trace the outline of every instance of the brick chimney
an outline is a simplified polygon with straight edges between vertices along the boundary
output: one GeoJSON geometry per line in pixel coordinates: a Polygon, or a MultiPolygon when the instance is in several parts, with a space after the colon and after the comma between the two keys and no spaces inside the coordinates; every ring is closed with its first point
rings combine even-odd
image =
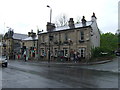
{"type": "Polygon", "coordinates": [[[86,22],[85,17],[84,15],[82,19],[81,19],[83,27],[86,26],[86,22]]]}
{"type": "Polygon", "coordinates": [[[70,17],[68,24],[70,28],[75,28],[74,22],[72,17],[71,19],[70,17]]]}
{"type": "Polygon", "coordinates": [[[52,31],[56,28],[55,25],[55,24],[48,22],[47,23],[46,28],[48,32],[52,31]]]}

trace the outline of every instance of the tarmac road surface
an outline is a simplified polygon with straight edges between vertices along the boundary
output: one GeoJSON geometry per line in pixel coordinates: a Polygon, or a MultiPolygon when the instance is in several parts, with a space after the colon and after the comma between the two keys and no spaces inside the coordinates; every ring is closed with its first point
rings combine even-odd
{"type": "Polygon", "coordinates": [[[82,68],[74,68],[61,65],[61,66],[57,67],[57,64],[56,66],[52,66],[48,67],[47,65],[43,65],[40,63],[34,62],[34,65],[32,62],[28,62],[20,61],[14,60],[16,61],[9,61],[9,63],[8,68],[2,68],[2,88],[118,88],[118,75],[117,73],[109,72],[99,71],[82,68]]]}

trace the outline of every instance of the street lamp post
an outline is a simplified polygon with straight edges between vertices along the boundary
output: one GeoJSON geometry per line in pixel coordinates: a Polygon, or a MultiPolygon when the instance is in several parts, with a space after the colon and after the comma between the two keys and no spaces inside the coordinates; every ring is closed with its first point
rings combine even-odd
{"type": "MultiPolygon", "coordinates": [[[[49,30],[49,48],[48,59],[48,63],[50,63],[51,56],[50,52],[51,54],[50,49],[50,41],[52,40],[51,37],[51,30],[49,30]]],[[[47,6],[49,9],[50,7],[50,25],[51,23],[52,13],[52,9],[48,4],[47,6]]]]}
{"type": "Polygon", "coordinates": [[[52,9],[48,4],[47,6],[49,9],[50,7],[50,22],[51,24],[52,14],[52,9]]]}

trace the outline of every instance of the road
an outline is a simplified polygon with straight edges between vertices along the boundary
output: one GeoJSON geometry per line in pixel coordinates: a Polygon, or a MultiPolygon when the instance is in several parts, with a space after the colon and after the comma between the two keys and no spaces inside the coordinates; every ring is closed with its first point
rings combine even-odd
{"type": "Polygon", "coordinates": [[[117,73],[92,70],[80,68],[73,68],[69,66],[69,67],[65,65],[52,66],[48,67],[48,64],[44,64],[39,62],[28,62],[20,61],[14,60],[16,61],[11,60],[13,61],[9,61],[9,63],[8,68],[2,68],[2,88],[118,88],[118,75],[117,73]]]}

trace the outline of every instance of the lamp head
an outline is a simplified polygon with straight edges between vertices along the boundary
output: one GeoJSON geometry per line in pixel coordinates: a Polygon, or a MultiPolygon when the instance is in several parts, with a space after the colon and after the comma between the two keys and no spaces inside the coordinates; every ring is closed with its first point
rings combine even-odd
{"type": "Polygon", "coordinates": [[[48,8],[51,8],[49,7],[51,6],[47,5],[48,8]]]}

